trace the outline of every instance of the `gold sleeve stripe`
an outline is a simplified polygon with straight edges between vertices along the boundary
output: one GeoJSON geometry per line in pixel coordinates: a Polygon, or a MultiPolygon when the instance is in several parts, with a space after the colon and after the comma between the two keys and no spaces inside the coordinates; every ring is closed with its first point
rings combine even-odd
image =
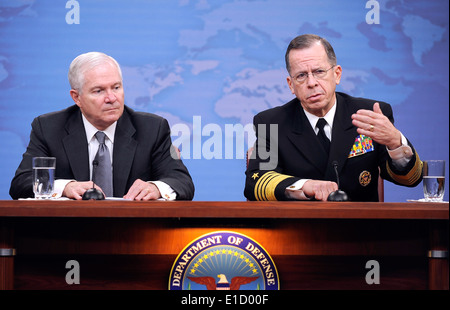
{"type": "Polygon", "coordinates": [[[265,201],[269,200],[276,200],[275,194],[275,190],[278,184],[291,176],[278,173],[274,171],[270,171],[261,176],[261,178],[257,182],[255,186],[254,192],[256,200],[260,201],[265,200],[265,201]]]}
{"type": "Polygon", "coordinates": [[[255,186],[255,194],[256,200],[260,201],[264,200],[268,200],[266,196],[266,194],[265,190],[267,186],[268,182],[269,182],[273,179],[274,175],[274,173],[272,172],[267,172],[258,180],[255,186]]]}
{"type": "Polygon", "coordinates": [[[396,181],[404,185],[412,185],[418,181],[422,174],[423,163],[420,159],[416,151],[415,156],[416,154],[416,162],[413,168],[405,175],[398,175],[396,174],[392,171],[387,163],[386,164],[388,174],[396,181]]]}

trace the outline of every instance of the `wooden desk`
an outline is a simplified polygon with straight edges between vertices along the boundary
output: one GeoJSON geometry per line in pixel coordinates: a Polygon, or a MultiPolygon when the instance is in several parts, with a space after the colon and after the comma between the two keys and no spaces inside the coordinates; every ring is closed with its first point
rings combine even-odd
{"type": "Polygon", "coordinates": [[[449,289],[448,248],[449,203],[389,203],[283,202],[220,202],[200,201],[186,202],[72,201],[0,200],[0,246],[4,255],[0,257],[0,289],[167,289],[171,267],[179,252],[198,236],[217,230],[230,230],[245,234],[260,243],[272,257],[278,269],[281,289],[449,289]],[[81,285],[69,285],[65,282],[66,264],[70,260],[77,260],[80,264],[81,285]],[[370,260],[377,260],[380,265],[380,284],[368,285],[365,280],[366,264],[370,260]]]}

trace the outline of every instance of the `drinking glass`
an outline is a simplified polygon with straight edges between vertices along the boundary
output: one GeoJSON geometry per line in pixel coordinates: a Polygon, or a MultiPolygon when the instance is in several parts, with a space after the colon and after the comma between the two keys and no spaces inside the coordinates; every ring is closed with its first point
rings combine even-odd
{"type": "Polygon", "coordinates": [[[56,163],[56,157],[33,157],[32,161],[33,173],[33,191],[36,199],[47,199],[51,197],[53,193],[54,189],[54,179],[56,163]]]}
{"type": "Polygon", "coordinates": [[[428,160],[423,162],[423,184],[424,196],[426,201],[442,201],[443,199],[445,187],[445,160],[428,160]]]}

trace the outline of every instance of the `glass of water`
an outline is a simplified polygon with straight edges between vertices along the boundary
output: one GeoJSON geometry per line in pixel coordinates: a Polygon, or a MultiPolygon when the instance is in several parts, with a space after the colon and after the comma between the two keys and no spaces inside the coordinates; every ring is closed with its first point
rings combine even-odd
{"type": "Polygon", "coordinates": [[[426,201],[436,201],[438,202],[443,200],[444,193],[445,189],[445,160],[429,160],[423,162],[423,184],[424,196],[426,201]]]}
{"type": "Polygon", "coordinates": [[[35,157],[32,159],[33,175],[33,191],[36,199],[47,199],[51,197],[53,193],[54,189],[54,184],[56,161],[56,157],[35,157]]]}

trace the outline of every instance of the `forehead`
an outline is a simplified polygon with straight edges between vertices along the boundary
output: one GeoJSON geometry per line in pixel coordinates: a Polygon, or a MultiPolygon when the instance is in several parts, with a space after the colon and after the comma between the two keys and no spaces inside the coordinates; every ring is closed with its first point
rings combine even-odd
{"type": "Polygon", "coordinates": [[[289,56],[290,65],[293,70],[307,69],[313,66],[322,66],[328,64],[328,58],[324,47],[318,42],[309,47],[302,49],[294,49],[290,51],[289,56]]]}
{"type": "Polygon", "coordinates": [[[85,84],[87,87],[91,87],[94,85],[105,85],[113,83],[121,82],[120,74],[117,67],[113,64],[108,62],[104,62],[94,67],[88,68],[84,73],[85,84]]]}

